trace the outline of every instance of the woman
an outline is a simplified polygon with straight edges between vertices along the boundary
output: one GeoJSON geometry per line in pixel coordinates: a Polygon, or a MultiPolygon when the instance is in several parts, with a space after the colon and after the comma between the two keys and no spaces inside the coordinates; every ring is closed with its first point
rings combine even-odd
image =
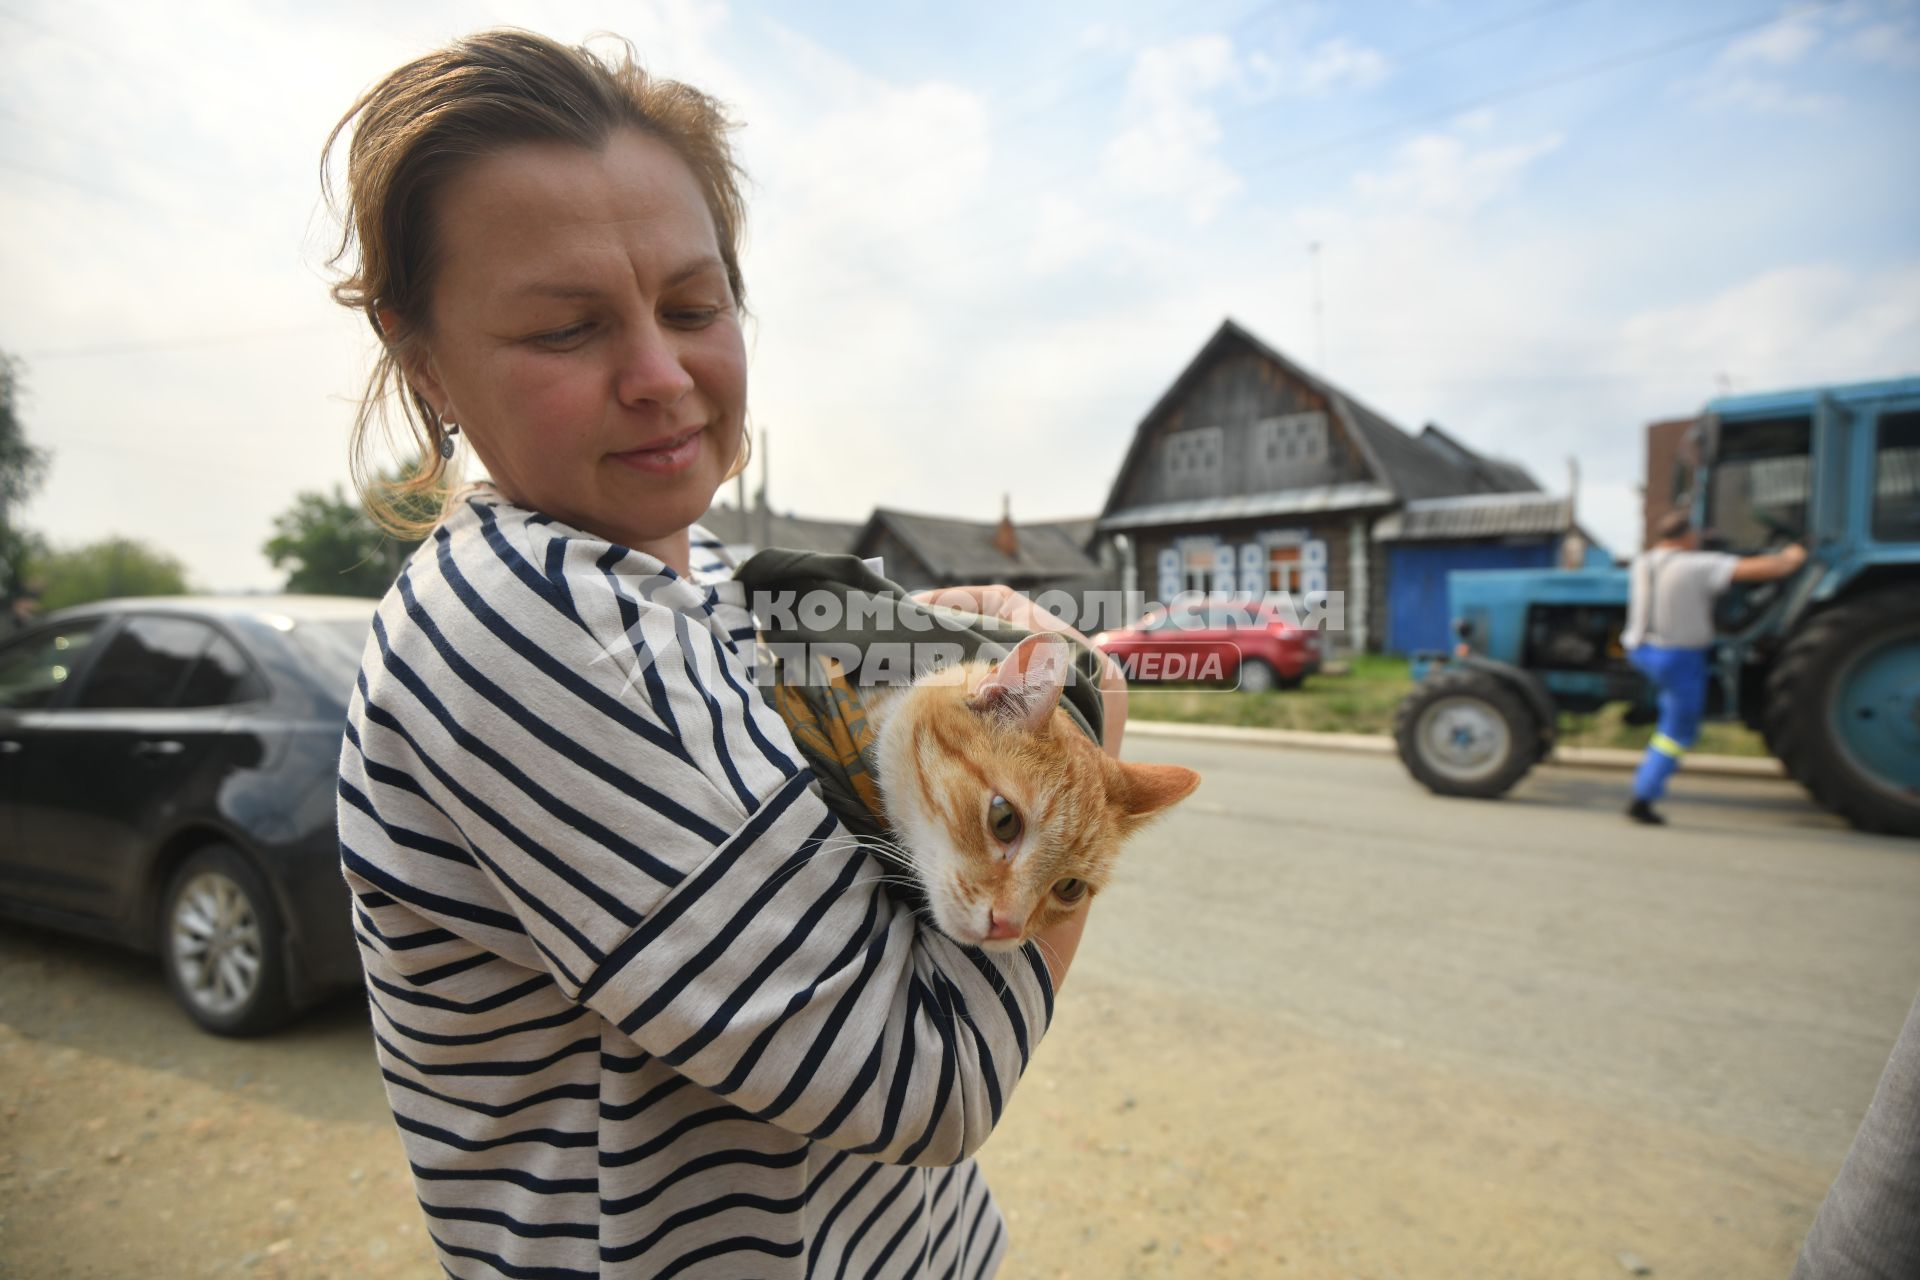
{"type": "MultiPolygon", "coordinates": [[[[495,30],[402,66],[355,103],[328,146],[349,129],[346,244],[358,259],[334,296],[366,314],[385,344],[356,432],[356,474],[365,476],[368,435],[390,391],[435,461],[464,438],[493,481],[457,492],[378,610],[342,752],[339,817],[382,1069],[442,1266],[460,1277],[991,1274],[1006,1247],[1000,1217],[970,1158],[995,1123],[1046,1024],[1084,922],[1083,912],[1011,956],[963,951],[883,894],[879,868],[824,810],[785,728],[748,682],[752,619],[710,589],[731,568],[696,520],[747,457],[736,176],[717,104],[693,90],[523,32],[495,30]]],[[[400,492],[369,495],[389,527],[405,527],[402,506],[443,483],[439,461],[400,492]]],[[[1004,591],[989,606],[1032,626],[1048,619],[1004,591]]],[[[1124,686],[1109,688],[1115,752],[1124,686]]]]}

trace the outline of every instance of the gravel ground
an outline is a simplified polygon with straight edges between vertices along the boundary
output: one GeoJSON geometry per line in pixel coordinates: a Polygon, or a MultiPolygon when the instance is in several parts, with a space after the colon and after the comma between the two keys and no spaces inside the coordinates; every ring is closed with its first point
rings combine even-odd
{"type": "MultiPolygon", "coordinates": [[[[1618,818],[1618,779],[1547,768],[1498,806],[1440,802],[1411,787],[1389,760],[1142,739],[1141,753],[1198,766],[1208,781],[1129,861],[1099,905],[1051,1030],[982,1157],[1013,1229],[1007,1280],[1126,1280],[1130,1277],[1295,1277],[1332,1280],[1617,1280],[1642,1268],[1661,1280],[1782,1279],[1854,1132],[1920,977],[1920,862],[1913,844],[1848,833],[1783,782],[1683,779],[1673,828],[1645,835],[1618,818]]],[[[174,1008],[150,959],[11,925],[0,931],[0,1278],[434,1277],[435,1268],[375,1067],[363,1003],[343,998],[269,1040],[234,1042],[201,1034],[174,1008]]]]}
{"type": "MultiPolygon", "coordinates": [[[[982,1159],[1008,1212],[1015,1242],[1007,1277],[1557,1277],[1614,1280],[1631,1254],[1663,1277],[1782,1277],[1834,1168],[1744,1143],[1571,1103],[1517,1083],[1418,1060],[1404,1049],[1335,1040],[1168,995],[1142,994],[1076,971],[1053,1029],[982,1159]]],[[[127,1277],[405,1277],[437,1275],[368,1049],[365,1019],[355,1001],[337,1002],[280,1038],[235,1044],[199,1034],[175,1011],[144,960],[24,929],[0,944],[0,1274],[20,1280],[122,1280],[127,1277]]]]}

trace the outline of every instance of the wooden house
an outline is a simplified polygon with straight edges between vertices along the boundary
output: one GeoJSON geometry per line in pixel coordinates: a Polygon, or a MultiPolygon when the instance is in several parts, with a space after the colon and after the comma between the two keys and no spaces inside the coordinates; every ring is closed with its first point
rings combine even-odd
{"type": "Polygon", "coordinates": [[[1085,549],[1095,530],[1092,519],[1014,523],[1003,501],[1003,514],[997,523],[876,508],[851,548],[862,557],[881,557],[886,577],[911,590],[940,586],[1006,585],[1033,597],[1062,590],[1074,598],[1072,622],[1085,615],[1087,593],[1112,589],[1112,577],[1085,549]]]}
{"type": "MultiPolygon", "coordinates": [[[[1437,426],[1411,435],[1330,382],[1303,369],[1229,319],[1218,329],[1138,425],[1096,526],[1094,553],[1121,571],[1123,585],[1162,601],[1186,591],[1339,593],[1345,629],[1332,637],[1337,646],[1361,651],[1394,643],[1385,633],[1394,547],[1377,536],[1379,522],[1415,504],[1447,499],[1475,514],[1426,518],[1419,528],[1447,528],[1449,536],[1424,546],[1423,570],[1445,572],[1445,558],[1431,555],[1434,544],[1465,548],[1556,541],[1572,528],[1570,503],[1546,513],[1504,495],[1522,493],[1544,498],[1532,477],[1512,463],[1483,456],[1437,426]]],[[[1396,532],[1406,534],[1410,521],[1402,516],[1396,532]]]]}
{"type": "Polygon", "coordinates": [[[745,508],[716,501],[701,518],[700,522],[719,539],[737,561],[743,561],[757,550],[775,546],[802,550],[838,553],[849,552],[863,527],[860,523],[808,518],[774,512],[763,501],[745,508]]]}

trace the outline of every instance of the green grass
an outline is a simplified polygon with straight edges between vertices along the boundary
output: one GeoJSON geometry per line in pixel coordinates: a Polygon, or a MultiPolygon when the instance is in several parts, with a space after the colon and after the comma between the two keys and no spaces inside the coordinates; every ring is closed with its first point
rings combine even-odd
{"type": "MultiPolygon", "coordinates": [[[[1130,689],[1129,714],[1133,718],[1322,732],[1391,734],[1395,707],[1413,687],[1406,659],[1364,654],[1351,660],[1345,673],[1312,675],[1301,688],[1254,694],[1203,688],[1192,684],[1135,685],[1130,689]]],[[[1625,725],[1622,706],[1612,706],[1591,715],[1562,715],[1559,741],[1570,746],[1644,748],[1654,727],[1625,725]]],[[[1758,736],[1739,724],[1708,724],[1695,748],[1702,753],[1753,756],[1767,754],[1758,736]]]]}

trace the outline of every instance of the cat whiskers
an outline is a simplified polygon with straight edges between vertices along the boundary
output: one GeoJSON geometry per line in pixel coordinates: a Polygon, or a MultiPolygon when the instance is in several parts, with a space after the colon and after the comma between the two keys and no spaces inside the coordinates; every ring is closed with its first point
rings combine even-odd
{"type": "MultiPolygon", "coordinates": [[[[891,884],[905,891],[912,897],[924,896],[925,890],[924,868],[909,848],[895,840],[886,837],[845,833],[823,841],[809,856],[809,860],[822,854],[846,852],[857,849],[873,853],[887,870],[881,874],[850,882],[846,887],[850,889],[872,883],[891,884]]],[[[930,924],[935,923],[930,908],[916,904],[912,906],[915,916],[930,924]]]]}
{"type": "Polygon", "coordinates": [[[906,889],[915,890],[919,888],[917,882],[908,877],[881,875],[855,880],[846,887],[850,889],[870,884],[887,884],[896,886],[906,889]]]}
{"type": "Polygon", "coordinates": [[[1049,966],[1050,971],[1061,967],[1061,958],[1059,952],[1036,934],[1028,939],[1046,955],[1052,962],[1049,966]]]}
{"type": "MultiPolygon", "coordinates": [[[[788,868],[785,874],[789,875],[796,874],[800,868],[822,855],[842,853],[858,849],[870,849],[875,842],[872,838],[858,836],[844,831],[838,835],[824,839],[808,852],[804,858],[798,860],[788,868]]],[[[903,850],[899,850],[902,860],[911,863],[911,859],[903,850]]]]}

